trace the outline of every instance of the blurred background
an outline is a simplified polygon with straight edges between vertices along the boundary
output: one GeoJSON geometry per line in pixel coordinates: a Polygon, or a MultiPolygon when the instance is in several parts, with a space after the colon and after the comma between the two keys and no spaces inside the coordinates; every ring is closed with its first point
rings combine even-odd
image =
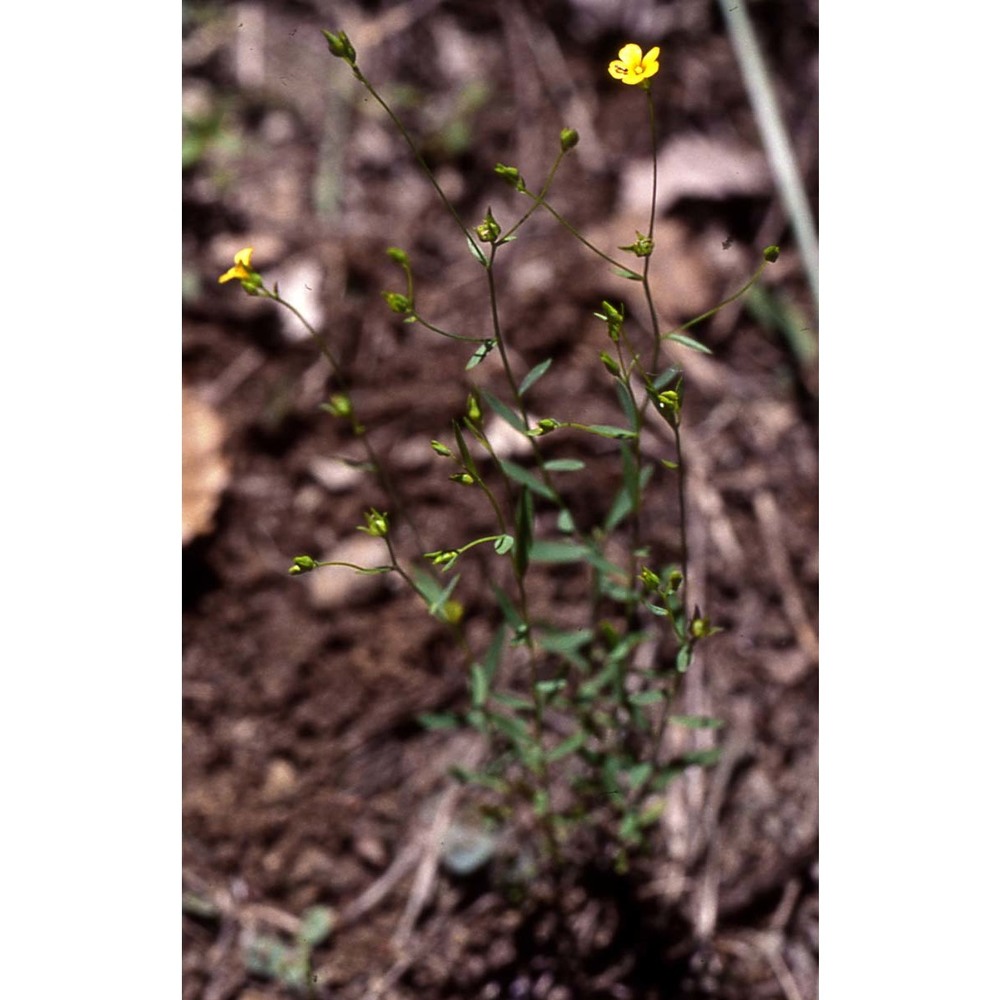
{"type": "MultiPolygon", "coordinates": [[[[184,740],[184,994],[186,998],[337,997],[815,997],[817,957],[817,330],[813,259],[780,163],[767,153],[767,108],[740,52],[740,18],[751,21],[809,215],[817,217],[818,4],[813,0],[482,2],[183,4],[184,740]],[[481,870],[474,880],[427,866],[429,830],[459,850],[446,770],[468,750],[453,735],[425,732],[416,716],[461,705],[466,681],[443,633],[417,602],[385,581],[335,570],[289,579],[290,557],[303,552],[365,564],[381,561],[381,546],[355,530],[367,508],[387,506],[346,428],[318,409],[334,388],[325,362],[289,315],[218,280],[242,246],[255,247],[254,265],[322,332],[347,368],[360,418],[398,481],[431,549],[490,526],[486,511],[451,483],[427,441],[445,437],[471,386],[500,384],[490,361],[467,374],[468,350],[398,321],[379,294],[404,287],[384,249],[400,245],[412,256],[421,311],[445,329],[489,335],[480,268],[382,110],[327,47],[319,29],[347,30],[365,73],[404,121],[467,226],[491,209],[503,225],[525,206],[492,172],[496,162],[514,164],[537,191],[557,153],[560,128],[572,125],[582,138],[557,175],[550,200],[595,245],[611,250],[648,228],[651,146],[644,96],[610,78],[606,66],[626,41],[662,48],[654,85],[659,176],[654,282],[663,323],[681,324],[739,289],[772,242],[783,252],[752,293],[691,332],[712,348],[711,358],[678,348],[688,381],[685,449],[691,463],[691,589],[723,633],[703,648],[685,691],[687,711],[723,718],[721,764],[676,783],[652,852],[626,893],[580,879],[572,941],[552,942],[542,902],[514,901],[481,870]]],[[[608,341],[593,313],[605,297],[641,315],[638,285],[623,281],[539,212],[499,267],[500,297],[516,370],[555,358],[534,399],[538,411],[614,424],[616,403],[597,357],[608,341]]],[[[575,512],[598,519],[615,484],[617,451],[583,442],[591,472],[571,496],[575,512]]],[[[472,622],[488,609],[473,565],[460,594],[472,622]]],[[[553,578],[544,595],[554,606],[573,602],[575,582],[553,578]]],[[[664,500],[664,552],[676,550],[675,511],[664,500]]]]}

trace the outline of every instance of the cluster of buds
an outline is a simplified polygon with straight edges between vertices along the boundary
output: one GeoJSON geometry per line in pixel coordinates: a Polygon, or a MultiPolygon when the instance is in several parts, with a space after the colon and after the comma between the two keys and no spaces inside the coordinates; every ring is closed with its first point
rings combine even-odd
{"type": "Polygon", "coordinates": [[[609,337],[614,343],[618,343],[624,319],[624,313],[609,302],[605,300],[601,304],[603,312],[597,312],[594,315],[607,323],[609,337]]]}
{"type": "Polygon", "coordinates": [[[360,526],[356,529],[374,537],[379,537],[384,538],[389,534],[388,515],[384,512],[379,512],[373,508],[365,512],[365,525],[360,526]]]}
{"type": "Polygon", "coordinates": [[[654,241],[648,236],[636,230],[636,239],[632,244],[618,247],[619,249],[631,252],[637,257],[641,258],[650,256],[654,248],[654,241]]]}

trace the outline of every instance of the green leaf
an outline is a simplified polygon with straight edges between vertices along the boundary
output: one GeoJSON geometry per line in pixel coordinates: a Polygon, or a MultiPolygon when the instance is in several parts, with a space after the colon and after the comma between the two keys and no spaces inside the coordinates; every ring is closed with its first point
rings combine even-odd
{"type": "Polygon", "coordinates": [[[511,550],[514,545],[514,539],[510,534],[505,534],[494,540],[494,549],[498,555],[504,555],[511,550]]]}
{"type": "Polygon", "coordinates": [[[505,645],[506,631],[505,626],[500,624],[482,660],[484,670],[489,681],[495,676],[497,668],[500,662],[505,645]]]}
{"type": "Polygon", "coordinates": [[[556,678],[552,679],[539,681],[535,684],[535,688],[538,693],[543,696],[549,695],[557,692],[566,687],[567,681],[564,679],[556,678]]]}
{"type": "Polygon", "coordinates": [[[522,488],[515,512],[515,535],[516,543],[513,554],[514,569],[518,577],[523,579],[528,567],[533,542],[534,522],[534,507],[531,490],[522,488]]]}
{"type": "Polygon", "coordinates": [[[311,947],[319,945],[328,937],[334,926],[335,920],[333,912],[330,908],[322,906],[309,907],[302,915],[300,926],[297,936],[302,943],[311,947]]]}
{"type": "Polygon", "coordinates": [[[517,712],[534,712],[535,706],[533,702],[526,698],[519,696],[501,692],[494,692],[493,697],[494,701],[517,712]]]}
{"type": "Polygon", "coordinates": [[[612,270],[614,274],[619,277],[637,281],[642,281],[642,275],[634,271],[615,266],[612,270]]]}
{"type": "Polygon", "coordinates": [[[528,470],[516,463],[501,460],[500,465],[503,471],[509,478],[542,497],[553,502],[558,503],[559,498],[551,489],[528,470]]]}
{"type": "Polygon", "coordinates": [[[456,442],[462,457],[463,466],[469,473],[475,475],[478,479],[478,472],[476,464],[465,441],[461,424],[457,420],[453,420],[453,425],[456,442]]]}
{"type": "Polygon", "coordinates": [[[668,718],[669,723],[687,728],[704,729],[712,729],[719,728],[724,725],[723,721],[718,719],[706,716],[688,715],[675,715],[668,718]]]}
{"type": "Polygon", "coordinates": [[[557,517],[557,526],[559,531],[565,534],[571,534],[575,532],[576,528],[572,515],[568,509],[561,509],[557,517]]]}
{"type": "Polygon", "coordinates": [[[575,630],[553,630],[542,632],[538,637],[539,646],[547,652],[560,653],[577,650],[593,640],[593,630],[588,628],[575,630]]]}
{"type": "Polygon", "coordinates": [[[474,242],[470,236],[466,235],[466,239],[468,247],[474,258],[485,267],[488,267],[488,261],[479,246],[474,242]]]}
{"type": "Polygon", "coordinates": [[[512,740],[516,744],[520,744],[530,739],[530,732],[527,724],[524,720],[501,715],[497,715],[493,717],[493,721],[497,729],[512,740]]]}
{"type": "Polygon", "coordinates": [[[457,728],[459,724],[458,717],[450,713],[424,713],[418,716],[418,721],[427,729],[432,731],[457,728]]]}
{"type": "Polygon", "coordinates": [[[635,431],[610,425],[582,425],[574,424],[573,426],[577,429],[603,437],[614,439],[631,439],[637,436],[635,431]]]}
{"type": "Polygon", "coordinates": [[[638,692],[629,696],[628,699],[629,703],[636,706],[642,706],[657,703],[663,700],[665,696],[662,691],[646,691],[644,692],[638,692]]]}
{"type": "Polygon", "coordinates": [[[526,425],[519,415],[512,410],[491,393],[484,389],[480,389],[480,394],[482,398],[490,407],[499,416],[514,429],[522,433],[526,432],[526,425]]]}
{"type": "MultiPolygon", "coordinates": [[[[425,578],[430,582],[426,594],[418,582],[418,587],[428,604],[428,610],[431,615],[440,620],[446,620],[443,611],[444,604],[448,601],[458,582],[461,578],[461,574],[456,574],[443,589],[431,577],[425,578]],[[437,590],[435,595],[432,590],[437,590]]],[[[413,574],[416,582],[416,570],[413,574]]]]}
{"type": "Polygon", "coordinates": [[[682,673],[686,672],[690,664],[692,656],[692,648],[690,644],[684,644],[678,651],[676,658],[676,667],[678,672],[682,673]]]}
{"type": "Polygon", "coordinates": [[[623,485],[629,499],[629,513],[633,513],[638,510],[640,493],[639,468],[633,449],[623,444],[621,448],[621,455],[623,475],[623,485]]]}
{"type": "Polygon", "coordinates": [[[532,560],[542,563],[562,564],[585,560],[592,554],[589,547],[575,542],[555,540],[541,540],[536,542],[532,548],[531,555],[532,560]]]}
{"type": "Polygon", "coordinates": [[[555,459],[549,460],[543,463],[543,467],[548,471],[555,472],[569,472],[582,470],[586,468],[586,464],[581,460],[577,459],[566,458],[564,459],[555,459]]]}
{"type": "MultiPolygon", "coordinates": [[[[516,610],[509,596],[499,587],[495,584],[490,584],[494,596],[507,624],[515,634],[524,629],[524,621],[516,610]]],[[[504,630],[500,629],[496,636],[502,636],[504,630]]],[[[498,641],[495,636],[494,642],[498,641]]]]}
{"type": "Polygon", "coordinates": [[[682,369],[678,366],[672,365],[659,375],[653,381],[653,387],[657,393],[669,387],[670,384],[682,374],[682,369]]]}
{"type": "Polygon", "coordinates": [[[713,354],[712,350],[697,340],[683,334],[676,333],[674,334],[669,334],[665,339],[674,341],[695,350],[709,355],[713,354]]]}
{"type": "Polygon", "coordinates": [[[619,380],[615,380],[615,387],[619,402],[630,428],[634,431],[638,431],[639,427],[639,416],[630,392],[626,384],[619,380]]]}
{"type": "Polygon", "coordinates": [[[534,383],[543,375],[547,372],[553,361],[554,360],[550,358],[533,367],[523,379],[520,384],[519,389],[519,393],[522,397],[534,383]]]}
{"type": "Polygon", "coordinates": [[[486,702],[489,692],[489,678],[483,665],[479,663],[473,663],[471,670],[471,697],[473,708],[481,708],[486,702]]]}
{"type": "Polygon", "coordinates": [[[479,346],[466,364],[465,370],[470,370],[481,364],[489,354],[495,348],[496,340],[490,339],[479,346]]]}
{"type": "Polygon", "coordinates": [[[578,749],[583,746],[587,739],[587,734],[583,729],[578,729],[575,733],[559,744],[547,753],[547,758],[548,762],[554,762],[574,752],[578,749]]]}
{"type": "MultiPolygon", "coordinates": [[[[606,532],[612,532],[632,510],[632,501],[627,485],[623,485],[617,494],[606,519],[604,527],[606,532]]],[[[653,469],[649,466],[645,466],[639,474],[638,489],[640,495],[647,485],[652,475],[653,469]]]]}
{"type": "Polygon", "coordinates": [[[699,766],[706,767],[711,766],[717,763],[721,757],[721,750],[717,748],[691,751],[683,755],[682,760],[685,766],[699,766]]]}

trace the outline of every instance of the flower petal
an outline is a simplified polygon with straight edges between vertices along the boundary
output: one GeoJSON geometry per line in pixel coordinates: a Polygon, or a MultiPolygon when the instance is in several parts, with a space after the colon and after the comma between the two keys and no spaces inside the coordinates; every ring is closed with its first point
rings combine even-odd
{"type": "Polygon", "coordinates": [[[642,61],[642,51],[640,46],[635,43],[628,43],[619,50],[619,59],[630,68],[642,61]]]}
{"type": "Polygon", "coordinates": [[[251,260],[253,252],[254,252],[252,247],[245,247],[237,252],[234,258],[234,262],[238,267],[241,266],[248,270],[251,268],[251,260]]]}

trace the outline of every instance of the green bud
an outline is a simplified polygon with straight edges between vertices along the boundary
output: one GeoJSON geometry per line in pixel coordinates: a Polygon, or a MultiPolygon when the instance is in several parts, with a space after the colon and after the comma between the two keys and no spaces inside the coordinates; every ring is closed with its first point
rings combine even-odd
{"type": "Polygon", "coordinates": [[[763,254],[764,259],[769,263],[774,263],[779,259],[780,249],[777,245],[770,245],[764,249],[763,254]]]}
{"type": "Polygon", "coordinates": [[[594,313],[597,317],[603,320],[607,323],[609,336],[614,343],[618,343],[624,318],[623,312],[621,312],[609,302],[605,300],[601,302],[603,312],[594,313]]]}
{"type": "Polygon", "coordinates": [[[455,474],[449,477],[451,481],[467,486],[471,486],[475,484],[475,480],[472,475],[466,472],[455,474]]]}
{"type": "Polygon", "coordinates": [[[549,418],[542,418],[537,423],[540,434],[545,434],[557,429],[562,425],[559,421],[549,418]]]}
{"type": "Polygon", "coordinates": [[[388,257],[393,261],[405,267],[409,267],[410,261],[408,254],[400,248],[396,247],[389,247],[386,252],[388,257]]]}
{"type": "Polygon", "coordinates": [[[297,575],[311,571],[317,568],[319,564],[310,556],[306,555],[293,557],[293,563],[288,572],[291,575],[297,575]]]}
{"type": "Polygon", "coordinates": [[[680,425],[681,403],[679,393],[674,390],[666,390],[655,395],[655,403],[658,410],[672,428],[676,428],[680,425]]]}
{"type": "Polygon", "coordinates": [[[388,518],[387,513],[381,513],[372,508],[364,514],[366,525],[357,527],[359,530],[374,537],[386,537],[388,534],[388,518]]]}
{"type": "Polygon", "coordinates": [[[251,296],[256,296],[260,294],[260,289],[263,285],[263,279],[261,275],[255,272],[251,272],[244,278],[242,278],[240,282],[244,290],[251,296]]]}
{"type": "Polygon", "coordinates": [[[522,192],[526,191],[526,186],[518,168],[498,163],[494,168],[495,172],[513,186],[517,191],[522,192]]]}
{"type": "Polygon", "coordinates": [[[321,29],[323,34],[327,41],[330,52],[334,55],[345,60],[353,67],[356,62],[356,52],[344,31],[340,31],[335,34],[325,30],[321,29]]]}
{"type": "Polygon", "coordinates": [[[443,457],[453,458],[454,454],[450,448],[439,441],[433,439],[430,443],[435,453],[443,457]]]}
{"type": "Polygon", "coordinates": [[[636,231],[636,240],[630,245],[617,247],[620,249],[634,253],[638,257],[648,257],[652,252],[654,248],[654,243],[652,239],[640,232],[636,231]]]}
{"type": "Polygon", "coordinates": [[[617,362],[606,352],[601,352],[600,359],[605,368],[612,376],[619,377],[621,374],[621,369],[617,362]]]}
{"type": "Polygon", "coordinates": [[[667,585],[669,593],[676,593],[682,584],[683,582],[683,575],[679,569],[673,569],[668,577],[668,583],[667,585]]]}
{"type": "Polygon", "coordinates": [[[446,568],[450,567],[461,554],[456,550],[440,550],[430,553],[426,553],[424,557],[432,559],[432,565],[443,565],[447,564],[446,568]]]}
{"type": "Polygon", "coordinates": [[[467,399],[467,405],[466,414],[469,420],[475,423],[479,423],[482,418],[482,413],[478,398],[475,393],[470,393],[467,399]]]}
{"type": "Polygon", "coordinates": [[[579,141],[579,134],[575,129],[569,128],[562,128],[560,135],[560,140],[561,148],[564,152],[568,151],[577,145],[579,141]]]}
{"type": "Polygon", "coordinates": [[[329,412],[338,417],[350,417],[353,412],[353,408],[350,398],[343,394],[335,394],[330,397],[329,406],[329,412]]]}
{"type": "Polygon", "coordinates": [[[484,220],[475,230],[480,241],[484,243],[495,243],[499,237],[501,232],[501,228],[493,216],[489,207],[484,220]]]}
{"type": "Polygon", "coordinates": [[[408,314],[412,312],[412,300],[404,294],[387,291],[383,291],[382,296],[392,312],[399,314],[408,314]]]}
{"type": "Polygon", "coordinates": [[[692,620],[690,629],[692,638],[703,638],[708,632],[710,628],[710,624],[707,619],[701,618],[696,618],[692,620]]]}
{"type": "Polygon", "coordinates": [[[658,575],[647,567],[643,567],[639,575],[640,580],[648,590],[655,591],[660,587],[661,581],[658,575]]]}
{"type": "Polygon", "coordinates": [[[460,623],[464,615],[464,607],[459,601],[453,600],[447,600],[442,609],[444,620],[450,624],[455,625],[460,623]]]}

